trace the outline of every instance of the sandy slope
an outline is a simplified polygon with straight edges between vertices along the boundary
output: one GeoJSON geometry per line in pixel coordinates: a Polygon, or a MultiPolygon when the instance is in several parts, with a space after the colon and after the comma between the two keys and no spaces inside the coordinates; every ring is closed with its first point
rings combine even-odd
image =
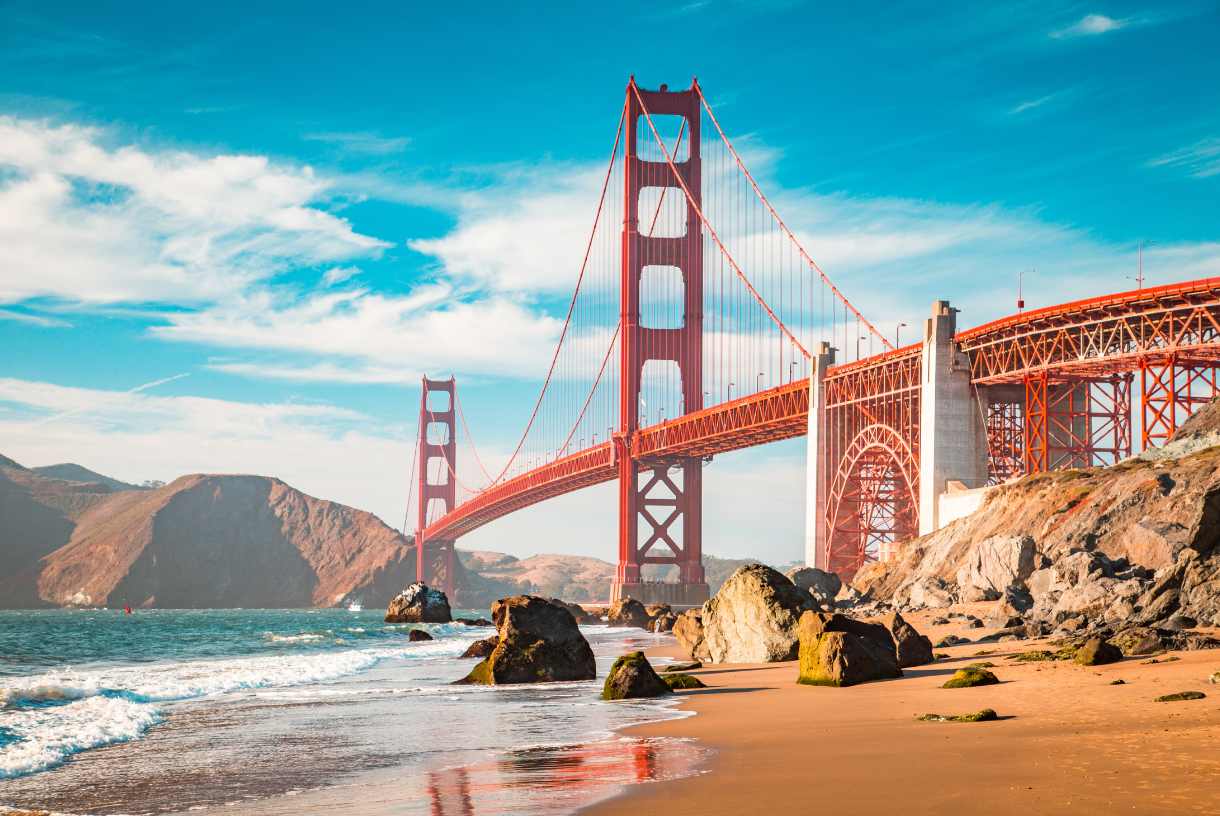
{"type": "MultiPolygon", "coordinates": [[[[1124,813],[1173,814],[1220,813],[1220,686],[1207,684],[1208,675],[1220,669],[1220,651],[1180,652],[1180,661],[1147,665],[1142,657],[1094,668],[1062,663],[1016,664],[1000,655],[1037,647],[1038,643],[973,644],[940,650],[953,656],[937,665],[908,669],[903,679],[842,689],[796,686],[796,665],[711,666],[697,673],[711,688],[685,693],[696,717],[634,729],[637,735],[694,737],[718,750],[707,775],[633,787],[619,797],[586,810],[587,814],[737,814],[774,813],[909,814],[971,812],[994,814],[1124,813]],[[994,661],[1001,686],[947,690],[939,687],[955,667],[979,660],[994,661]],[[926,712],[961,713],[985,707],[1012,718],[997,722],[966,724],[916,722],[913,715],[926,712]],[[1205,701],[1154,703],[1155,696],[1190,689],[1207,692],[1205,701]],[[996,650],[996,654],[974,657],[980,650],[996,650]],[[1126,685],[1108,685],[1119,677],[1126,685]]],[[[961,628],[927,626],[931,614],[908,616],[935,639],[961,628]]]]}

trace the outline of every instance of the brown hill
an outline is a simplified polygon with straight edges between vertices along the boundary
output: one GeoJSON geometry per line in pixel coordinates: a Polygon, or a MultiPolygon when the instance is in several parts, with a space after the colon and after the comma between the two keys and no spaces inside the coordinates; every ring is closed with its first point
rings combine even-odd
{"type": "Polygon", "coordinates": [[[414,577],[414,551],[410,541],[369,513],[306,495],[274,478],[236,475],[192,475],[157,489],[113,491],[102,481],[76,482],[47,478],[27,468],[0,464],[0,607],[138,604],[165,607],[277,607],[330,606],[358,597],[368,605],[382,605],[414,577]]]}

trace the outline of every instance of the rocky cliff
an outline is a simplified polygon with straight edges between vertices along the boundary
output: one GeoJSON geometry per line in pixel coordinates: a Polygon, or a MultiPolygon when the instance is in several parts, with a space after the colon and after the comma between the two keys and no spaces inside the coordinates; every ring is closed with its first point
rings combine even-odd
{"type": "Polygon", "coordinates": [[[280,607],[329,606],[357,598],[369,605],[382,605],[414,578],[414,551],[410,541],[369,513],[311,497],[274,478],[239,475],[191,475],[156,489],[114,490],[105,478],[82,482],[51,478],[6,459],[0,463],[0,605],[8,607],[129,604],[165,607],[280,607]]]}
{"type": "Polygon", "coordinates": [[[943,607],[958,602],[1006,599],[1013,613],[1023,613],[1038,625],[1072,628],[1091,623],[1135,622],[1150,625],[1169,625],[1177,617],[1220,626],[1220,411],[1220,403],[1213,403],[1193,416],[1165,447],[1108,467],[1037,474],[994,488],[978,511],[931,534],[906,543],[891,562],[866,566],[856,577],[852,587],[872,599],[901,608],[943,607]]]}

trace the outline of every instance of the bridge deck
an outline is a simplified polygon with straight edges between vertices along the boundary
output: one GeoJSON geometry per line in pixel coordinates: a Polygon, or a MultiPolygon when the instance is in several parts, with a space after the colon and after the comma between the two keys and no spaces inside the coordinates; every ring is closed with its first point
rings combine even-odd
{"type": "MultiPolygon", "coordinates": [[[[1085,299],[1012,315],[956,334],[956,340],[971,357],[972,381],[981,384],[1021,382],[1026,375],[1039,372],[1078,376],[1106,376],[1136,369],[1146,362],[1170,360],[1183,365],[1220,365],[1220,278],[1211,278],[1085,299]]],[[[805,434],[807,425],[808,379],[802,379],[641,429],[632,440],[634,458],[659,462],[678,457],[705,457],[805,434]]],[[[492,486],[428,526],[424,532],[425,540],[451,540],[509,513],[559,495],[617,478],[622,437],[566,456],[492,486]]],[[[886,389],[906,389],[911,359],[921,353],[922,343],[915,344],[828,369],[827,380],[841,382],[847,400],[875,401],[886,397],[886,389]]]]}

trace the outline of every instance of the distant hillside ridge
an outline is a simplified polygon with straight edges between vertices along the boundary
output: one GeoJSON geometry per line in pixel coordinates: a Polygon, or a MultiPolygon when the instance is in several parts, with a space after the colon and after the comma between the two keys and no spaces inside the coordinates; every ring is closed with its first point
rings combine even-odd
{"type": "Polygon", "coordinates": [[[103,484],[115,491],[147,489],[141,486],[128,483],[96,472],[75,463],[62,463],[53,465],[28,468],[33,472],[46,477],[77,482],[94,482],[103,484]]]}
{"type": "Polygon", "coordinates": [[[356,600],[371,606],[384,604],[416,576],[413,542],[368,512],[306,495],[275,478],[248,475],[190,475],[156,489],[113,490],[103,481],[80,482],[51,478],[6,459],[0,465],[0,606],[11,608],[50,606],[137,606],[187,608],[332,606],[356,600]]]}

